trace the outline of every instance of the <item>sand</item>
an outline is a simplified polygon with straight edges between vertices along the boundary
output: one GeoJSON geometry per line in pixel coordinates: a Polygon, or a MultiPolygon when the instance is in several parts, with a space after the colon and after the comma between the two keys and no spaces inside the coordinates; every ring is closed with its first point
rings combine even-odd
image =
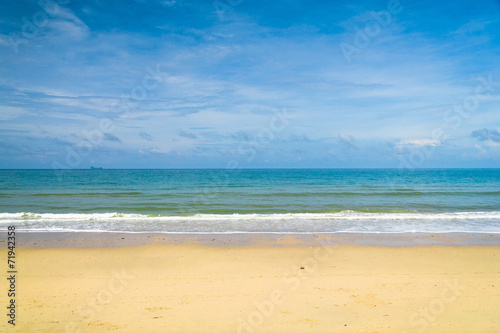
{"type": "MultiPolygon", "coordinates": [[[[327,245],[312,241],[306,245],[290,236],[270,244],[257,240],[248,245],[227,245],[227,238],[214,246],[186,239],[180,244],[154,244],[133,246],[91,247],[71,246],[40,248],[25,246],[17,249],[17,312],[15,329],[7,324],[6,307],[0,323],[0,331],[20,332],[399,332],[500,332],[500,246],[464,246],[434,245],[402,247],[347,245],[327,245]]],[[[0,285],[2,305],[8,304],[8,282],[4,277],[0,285]]],[[[7,252],[2,249],[2,267],[6,267],[7,252]]]]}

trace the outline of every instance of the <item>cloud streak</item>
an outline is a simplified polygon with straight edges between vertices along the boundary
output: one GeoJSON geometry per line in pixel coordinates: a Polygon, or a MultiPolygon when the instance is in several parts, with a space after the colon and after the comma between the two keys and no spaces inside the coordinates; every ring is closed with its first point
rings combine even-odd
{"type": "Polygon", "coordinates": [[[482,128],[484,129],[479,129],[472,132],[471,135],[472,137],[476,138],[481,141],[487,141],[500,142],[500,134],[497,130],[482,128]]]}

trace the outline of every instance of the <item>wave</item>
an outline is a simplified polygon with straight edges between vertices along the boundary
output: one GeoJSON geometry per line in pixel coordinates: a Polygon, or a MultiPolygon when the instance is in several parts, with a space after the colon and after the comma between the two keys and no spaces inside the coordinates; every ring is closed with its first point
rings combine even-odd
{"type": "Polygon", "coordinates": [[[20,230],[33,231],[65,231],[69,232],[82,231],[139,232],[194,233],[234,233],[243,232],[256,233],[260,232],[285,233],[357,232],[361,233],[378,232],[474,232],[493,233],[500,232],[500,211],[484,212],[451,212],[433,213],[411,212],[370,212],[346,211],[323,213],[288,213],[266,214],[198,214],[181,216],[177,215],[156,215],[134,214],[114,212],[106,213],[90,213],[86,214],[76,213],[59,214],[55,213],[0,213],[0,225],[16,225],[20,230]]]}
{"type": "Polygon", "coordinates": [[[139,214],[114,212],[104,213],[91,213],[87,214],[77,213],[34,213],[30,212],[8,213],[0,213],[0,222],[7,220],[46,219],[72,220],[75,219],[135,219],[163,219],[167,220],[172,219],[228,220],[251,219],[287,219],[291,218],[296,219],[316,219],[320,218],[335,219],[379,219],[383,218],[402,219],[424,219],[428,218],[437,219],[462,218],[480,218],[485,219],[500,218],[500,211],[480,212],[442,212],[438,213],[422,212],[415,212],[396,210],[367,210],[362,211],[348,210],[344,210],[336,212],[312,213],[284,213],[262,214],[203,214],[181,215],[149,214],[139,214]]]}

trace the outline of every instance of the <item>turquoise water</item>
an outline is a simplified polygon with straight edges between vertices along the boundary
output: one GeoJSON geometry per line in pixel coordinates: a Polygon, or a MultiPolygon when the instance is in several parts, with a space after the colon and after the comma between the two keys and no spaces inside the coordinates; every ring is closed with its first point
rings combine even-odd
{"type": "Polygon", "coordinates": [[[388,169],[294,169],[222,170],[67,170],[61,176],[50,170],[0,170],[0,223],[16,223],[27,230],[74,230],[188,232],[350,232],[457,231],[500,232],[500,169],[432,169],[410,170],[388,169]]]}

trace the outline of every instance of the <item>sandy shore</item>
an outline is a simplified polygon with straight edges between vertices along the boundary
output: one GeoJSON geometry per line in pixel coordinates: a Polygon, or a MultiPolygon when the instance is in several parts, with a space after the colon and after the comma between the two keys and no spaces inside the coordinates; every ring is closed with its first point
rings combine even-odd
{"type": "MultiPolygon", "coordinates": [[[[419,240],[415,246],[371,246],[345,242],[325,236],[305,237],[285,236],[202,236],[144,235],[137,239],[130,236],[93,234],[82,240],[81,236],[61,242],[59,236],[32,238],[25,235],[17,252],[17,290],[16,327],[11,328],[4,313],[0,324],[1,332],[7,327],[10,332],[337,332],[500,332],[500,246],[467,245],[467,238],[457,241],[455,236],[443,236],[437,241],[431,239],[422,247],[419,240]]],[[[0,285],[2,305],[8,304],[8,282],[4,277],[0,285]]],[[[7,267],[5,244],[2,243],[2,267],[7,267]]],[[[487,234],[483,240],[492,239],[487,234]]]]}

